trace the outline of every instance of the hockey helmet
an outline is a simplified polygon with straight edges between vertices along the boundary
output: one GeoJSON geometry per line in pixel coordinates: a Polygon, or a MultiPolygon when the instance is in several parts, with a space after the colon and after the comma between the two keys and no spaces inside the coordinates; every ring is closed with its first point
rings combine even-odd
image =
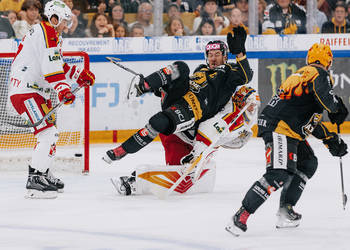
{"type": "Polygon", "coordinates": [[[312,45],[312,46],[308,51],[307,55],[306,62],[308,65],[312,63],[314,63],[322,65],[328,69],[332,65],[333,59],[333,55],[331,50],[329,46],[322,43],[316,43],[312,45]]]}
{"type": "Polygon", "coordinates": [[[226,58],[225,62],[226,64],[228,53],[228,47],[225,42],[224,42],[220,40],[216,40],[212,41],[209,41],[205,47],[205,57],[207,65],[209,66],[208,58],[208,54],[210,50],[219,50],[221,51],[223,56],[226,58]]]}
{"type": "Polygon", "coordinates": [[[45,5],[44,14],[48,19],[51,25],[55,27],[56,27],[63,21],[61,20],[66,20],[68,28],[71,28],[72,24],[72,13],[70,8],[63,2],[59,0],[54,0],[50,1],[45,5]],[[56,25],[52,24],[50,19],[51,19],[52,16],[56,16],[58,19],[58,24],[56,25]]]}

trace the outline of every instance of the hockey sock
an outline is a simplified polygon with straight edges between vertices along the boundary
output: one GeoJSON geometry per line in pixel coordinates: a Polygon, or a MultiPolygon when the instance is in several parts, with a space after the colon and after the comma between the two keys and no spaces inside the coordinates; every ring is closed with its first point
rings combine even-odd
{"type": "Polygon", "coordinates": [[[285,205],[286,204],[290,204],[294,207],[300,198],[306,184],[306,181],[302,179],[299,175],[294,175],[294,176],[291,180],[291,181],[285,184],[281,193],[280,204],[281,207],[285,205]]]}
{"type": "Polygon", "coordinates": [[[158,132],[152,128],[153,127],[148,124],[144,127],[146,128],[141,129],[135,133],[135,134],[122,144],[123,149],[128,153],[135,153],[147,145],[154,140],[154,139],[158,134],[158,132]]]}
{"type": "Polygon", "coordinates": [[[265,186],[261,184],[259,179],[259,181],[256,181],[248,191],[244,198],[242,202],[243,207],[246,209],[249,214],[252,214],[269,198],[270,194],[265,186]]]}

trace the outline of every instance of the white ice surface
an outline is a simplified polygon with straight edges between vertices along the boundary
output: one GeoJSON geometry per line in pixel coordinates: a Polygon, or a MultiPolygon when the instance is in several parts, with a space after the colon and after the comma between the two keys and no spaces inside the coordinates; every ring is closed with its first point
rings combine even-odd
{"type": "MultiPolygon", "coordinates": [[[[27,172],[23,171],[12,172],[4,171],[0,173],[0,249],[46,249],[50,250],[83,249],[237,249],[241,250],[264,249],[316,250],[350,249],[350,204],[345,212],[342,208],[339,163],[339,159],[331,156],[321,142],[314,139],[310,141],[319,160],[319,168],[315,175],[308,183],[304,193],[295,210],[304,215],[299,228],[276,230],[275,225],[280,191],[274,193],[248,221],[248,231],[239,237],[235,237],[223,230],[230,217],[239,207],[246,192],[253,183],[262,176],[265,169],[263,140],[254,138],[243,149],[234,151],[222,149],[217,156],[217,181],[214,193],[172,196],[167,200],[159,200],[152,195],[146,196],[123,197],[116,194],[109,180],[110,176],[128,175],[137,164],[162,164],[164,160],[163,152],[160,144],[155,142],[136,154],[128,156],[112,166],[107,166],[101,159],[102,154],[113,145],[91,147],[91,173],[87,176],[63,172],[56,173],[66,184],[65,192],[53,200],[29,200],[24,198],[27,172]]],[[[345,191],[350,194],[350,156],[343,157],[345,187],[345,191]]],[[[345,137],[346,142],[350,145],[350,137],[345,137]]]]}

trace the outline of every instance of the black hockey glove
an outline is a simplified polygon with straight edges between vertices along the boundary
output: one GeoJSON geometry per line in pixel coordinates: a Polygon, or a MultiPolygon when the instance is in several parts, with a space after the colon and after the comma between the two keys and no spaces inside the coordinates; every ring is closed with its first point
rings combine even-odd
{"type": "Polygon", "coordinates": [[[338,111],[335,113],[328,113],[328,116],[333,125],[335,122],[337,125],[341,125],[345,120],[349,113],[345,105],[340,97],[336,96],[336,97],[338,101],[338,111]]]}
{"type": "Polygon", "coordinates": [[[332,133],[330,134],[331,138],[329,139],[324,139],[323,142],[325,145],[329,150],[332,155],[332,156],[336,156],[340,157],[345,155],[348,153],[347,150],[347,145],[341,138],[340,139],[336,133],[332,133]]]}
{"type": "Polygon", "coordinates": [[[246,54],[245,43],[247,35],[247,34],[245,30],[242,26],[240,26],[233,28],[234,37],[233,35],[232,37],[232,33],[228,33],[227,36],[227,41],[230,53],[235,55],[241,53],[241,51],[244,55],[246,54]]]}
{"type": "Polygon", "coordinates": [[[138,74],[139,78],[138,84],[136,81],[135,85],[134,85],[137,91],[136,97],[138,97],[144,94],[145,93],[149,92],[151,91],[150,87],[146,81],[145,80],[144,76],[142,74],[138,74]]]}

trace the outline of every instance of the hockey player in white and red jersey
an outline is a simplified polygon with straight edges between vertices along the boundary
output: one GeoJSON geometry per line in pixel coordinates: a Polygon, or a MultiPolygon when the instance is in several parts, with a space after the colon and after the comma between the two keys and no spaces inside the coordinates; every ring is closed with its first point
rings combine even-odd
{"type": "Polygon", "coordinates": [[[194,172],[188,176],[179,184],[175,190],[178,193],[186,193],[211,192],[214,188],[216,173],[216,165],[214,159],[215,152],[221,147],[232,149],[238,149],[244,146],[252,136],[252,126],[256,124],[257,112],[260,102],[259,96],[253,88],[244,85],[238,88],[231,100],[225,106],[222,110],[213,117],[201,123],[195,132],[196,136],[193,138],[189,135],[190,131],[177,133],[167,136],[160,134],[160,137],[165,150],[166,160],[167,166],[161,166],[141,165],[133,172],[131,176],[123,176],[110,179],[120,195],[144,194],[148,194],[153,192],[157,185],[166,188],[170,188],[183,173],[185,168],[195,159],[220,136],[222,132],[248,102],[250,103],[246,111],[229,127],[230,133],[226,136],[221,138],[217,143],[214,151],[206,159],[203,167],[200,171],[199,180],[195,186],[193,180],[194,172]]]}
{"type": "MultiPolygon", "coordinates": [[[[10,102],[18,114],[34,123],[38,121],[45,116],[52,107],[49,93],[51,89],[55,90],[58,96],[59,101],[64,101],[65,104],[70,104],[74,102],[75,97],[68,82],[75,82],[80,86],[90,86],[94,84],[95,78],[94,74],[90,71],[73,66],[71,67],[63,61],[61,49],[62,42],[61,33],[71,25],[72,19],[72,13],[68,6],[64,3],[58,0],[54,0],[47,3],[44,10],[43,21],[33,26],[31,30],[27,33],[19,45],[17,52],[11,67],[9,90],[9,94],[10,102]]],[[[58,138],[58,132],[55,126],[55,117],[52,116],[33,129],[37,142],[32,155],[32,159],[29,168],[29,174],[26,187],[28,191],[27,198],[56,198],[58,192],[63,191],[64,183],[60,180],[54,177],[50,171],[50,167],[56,151],[56,142],[58,138]]]]}

